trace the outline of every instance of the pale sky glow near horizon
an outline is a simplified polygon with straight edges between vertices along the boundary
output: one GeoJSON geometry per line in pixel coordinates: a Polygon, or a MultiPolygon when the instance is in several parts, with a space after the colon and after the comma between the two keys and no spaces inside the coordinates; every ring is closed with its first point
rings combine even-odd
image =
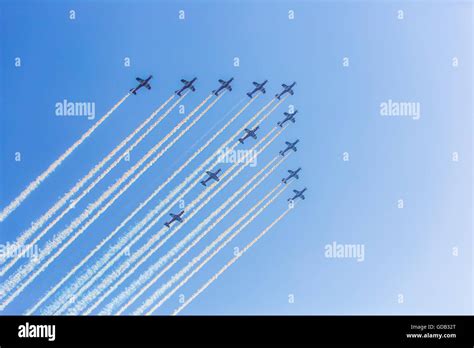
{"type": "MultiPolygon", "coordinates": [[[[0,210],[4,209],[136,84],[135,78],[152,76],[150,90],[143,88],[129,97],[0,223],[0,248],[12,243],[177,90],[184,86],[179,80],[197,78],[194,92],[189,92],[164,119],[71,210],[34,244],[42,258],[17,284],[14,277],[34,259],[22,257],[0,277],[0,315],[26,314],[158,187],[217,132],[250,100],[247,96],[257,82],[267,80],[266,93],[258,96],[245,110],[88,261],[37,308],[33,314],[46,314],[63,296],[68,298],[63,314],[84,314],[117,280],[100,292],[98,286],[163,228],[165,222],[184,209],[184,225],[175,222],[159,240],[177,229],[176,233],[87,314],[100,314],[168,253],[266,165],[283,157],[278,154],[288,143],[300,139],[294,151],[274,171],[121,314],[135,314],[147,300],[253,206],[280,183],[289,171],[302,167],[299,177],[213,258],[151,314],[170,315],[288,208],[294,190],[308,188],[295,207],[178,314],[183,315],[224,315],[473,314],[473,121],[473,3],[468,1],[266,1],[235,0],[229,1],[30,1],[3,1],[0,6],[0,210]],[[235,150],[249,150],[268,133],[275,136],[286,111],[298,110],[295,118],[264,151],[187,222],[189,204],[213,183],[197,184],[128,250],[89,288],[75,298],[73,285],[89,270],[182,182],[184,191],[191,184],[183,181],[200,165],[287,85],[295,81],[293,92],[261,123],[254,140],[251,136],[235,150]],[[44,254],[53,240],[140,160],[159,141],[164,149],[215,99],[215,95],[171,137],[165,137],[219,86],[219,81],[233,77],[232,85],[206,113],[46,268],[28,281],[60,248],[44,254]],[[86,108],[65,116],[58,115],[59,104],[86,103],[86,108]]],[[[122,151],[115,156],[49,220],[32,235],[34,240],[122,151]]],[[[215,168],[225,177],[209,190],[211,195],[229,179],[232,163],[219,163],[215,168]]],[[[173,283],[147,310],[157,303],[185,277],[173,283]]],[[[207,164],[191,182],[206,178],[207,164]]],[[[158,118],[180,97],[176,96],[157,114],[158,118]]],[[[225,212],[225,208],[203,227],[202,232],[225,212]]],[[[114,307],[115,314],[133,295],[114,307]]],[[[94,213],[72,231],[72,237],[94,213]]],[[[133,294],[144,288],[151,276],[133,294]]],[[[0,270],[12,260],[8,256],[0,270]]],[[[144,133],[149,123],[131,142],[144,133]]]]}

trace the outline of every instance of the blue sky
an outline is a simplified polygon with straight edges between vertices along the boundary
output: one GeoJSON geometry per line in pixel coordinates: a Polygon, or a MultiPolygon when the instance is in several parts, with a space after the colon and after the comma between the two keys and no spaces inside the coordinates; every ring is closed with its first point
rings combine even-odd
{"type": "MultiPolygon", "coordinates": [[[[273,157],[287,140],[300,139],[299,150],[163,278],[167,280],[278,182],[290,168],[303,167],[301,179],[291,188],[309,187],[307,198],[197,299],[182,314],[472,314],[472,6],[469,2],[271,1],[113,1],[6,1],[1,4],[1,147],[0,200],[2,208],[95,122],[84,117],[56,117],[55,104],[64,100],[96,103],[96,121],[133,86],[135,77],[153,74],[152,89],[131,97],[0,226],[0,243],[11,242],[180,86],[179,79],[197,76],[196,91],[182,100],[187,114],[217,86],[217,79],[235,78],[233,91],[225,94],[212,110],[169,151],[23,293],[5,309],[4,314],[21,314],[74,266],[232,115],[227,112],[241,102],[253,81],[269,80],[266,96],[262,96],[164,191],[163,196],[211,154],[215,149],[280,90],[280,84],[296,81],[295,93],[261,126],[261,136],[272,128],[291,104],[299,110],[297,119],[259,159],[259,166],[246,170],[173,238],[156,257],[167,251],[273,157]],[[380,116],[379,105],[388,100],[421,103],[421,119],[380,116]],[[365,261],[325,258],[324,247],[332,242],[365,245],[365,261]],[[21,152],[22,162],[14,162],[14,152],[21,152]],[[179,10],[185,10],[186,20],[178,20],[179,10]],[[14,67],[15,57],[21,57],[22,67],[14,67]],[[459,152],[459,162],[452,162],[452,152],[459,152]],[[68,19],[70,9],[76,11],[76,20],[68,19]],[[404,199],[405,208],[397,209],[397,200],[404,199]],[[131,67],[124,67],[125,56],[131,59],[131,67]],[[348,162],[341,160],[345,151],[351,156],[348,162]],[[295,295],[295,303],[288,303],[288,294],[295,295]],[[349,58],[349,67],[342,66],[344,56],[349,58]],[[404,295],[404,304],[397,303],[399,293],[404,295]],[[287,18],[290,10],[295,11],[294,21],[287,18]],[[240,67],[233,66],[235,56],[240,59],[240,67]],[[398,19],[398,10],[403,10],[404,19],[398,19]],[[460,255],[451,255],[456,246],[460,255]],[[460,63],[453,68],[454,56],[460,63]]],[[[233,256],[233,247],[243,247],[285,209],[289,190],[162,307],[155,314],[168,314],[178,306],[178,294],[190,295],[233,256]]],[[[42,244],[57,233],[185,116],[175,111],[132,152],[132,160],[121,164],[43,240],[42,244]]],[[[196,187],[185,199],[190,202],[202,189],[196,187]]],[[[131,226],[155,205],[145,208],[131,226]]],[[[153,259],[139,269],[144,271],[153,259]]]]}

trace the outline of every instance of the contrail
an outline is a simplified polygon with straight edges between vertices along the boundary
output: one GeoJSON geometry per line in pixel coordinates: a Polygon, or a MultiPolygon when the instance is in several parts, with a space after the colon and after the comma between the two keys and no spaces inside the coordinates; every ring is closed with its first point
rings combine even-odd
{"type": "MultiPolygon", "coordinates": [[[[220,99],[224,93],[223,93],[218,97],[211,103],[209,105],[193,122],[189,127],[188,125],[188,129],[195,123],[220,99]]],[[[94,279],[91,283],[91,280],[89,280],[88,284],[87,284],[80,289],[79,290],[79,294],[80,294],[92,285],[97,278],[98,277],[100,277],[101,273],[97,273],[93,278],[94,279]]],[[[75,297],[80,296],[76,294],[75,297]]],[[[187,131],[186,130],[181,133],[184,134],[182,133],[187,131]]],[[[68,304],[63,304],[63,306],[66,305],[68,304]]],[[[175,139],[176,141],[178,140],[176,139],[175,139]]],[[[57,313],[58,312],[54,313],[57,314],[57,313]]]]}
{"type": "MultiPolygon", "coordinates": [[[[122,275],[127,268],[139,257],[148,250],[150,246],[164,234],[168,231],[164,226],[157,235],[154,236],[131,257],[130,260],[121,265],[118,270],[115,271],[103,280],[101,284],[88,294],[83,300],[79,301],[79,305],[76,305],[76,308],[83,307],[78,310],[82,310],[86,303],[96,300],[97,296],[118,277],[122,275]]],[[[170,233],[156,246],[148,252],[146,258],[142,258],[119,282],[115,282],[113,286],[107,291],[107,295],[137,269],[146,259],[166,242],[170,238],[176,233],[201,209],[216,195],[241,172],[249,163],[245,163],[242,167],[225,182],[222,182],[221,186],[203,202],[188,215],[185,221],[178,226],[170,233]]],[[[88,308],[85,314],[89,313],[106,298],[103,295],[95,304],[88,308]]],[[[193,208],[195,204],[197,204],[203,195],[202,192],[191,204],[187,206],[187,210],[193,208]]],[[[281,132],[283,130],[280,130],[277,135],[272,138],[268,143],[264,145],[260,151],[262,151],[272,143],[281,132]]],[[[273,128],[269,133],[258,142],[255,146],[263,141],[276,130],[273,128]]],[[[218,183],[216,182],[208,188],[211,189],[218,183]]],[[[239,163],[235,163],[231,168],[232,169],[236,167],[239,163]]],[[[75,311],[70,311],[70,313],[77,312],[75,311]]],[[[207,192],[210,190],[205,190],[204,193],[207,192]]]]}
{"type": "MultiPolygon", "coordinates": [[[[93,267],[89,268],[71,287],[60,296],[67,299],[73,297],[73,292],[80,288],[80,292],[89,287],[117,261],[123,254],[118,252],[123,248],[130,238],[138,232],[177,194],[197,175],[202,173],[202,171],[214,157],[218,155],[220,150],[224,148],[247,127],[269,107],[274,103],[275,99],[273,99],[262,108],[236,132],[198,168],[179,185],[169,193],[167,197],[159,203],[159,205],[149,212],[145,218],[138,224],[134,227],[127,237],[123,238],[113,247],[109,251],[102,259],[95,263],[93,267]],[[93,275],[93,279],[90,279],[86,285],[82,285],[93,275]],[[98,273],[95,273],[100,269],[102,270],[98,273]]],[[[131,241],[127,247],[128,250],[155,224],[165,215],[167,211],[196,185],[199,183],[200,179],[197,179],[192,185],[188,186],[184,192],[170,204],[168,208],[164,211],[156,218],[137,236],[131,241]]],[[[57,311],[57,301],[44,313],[46,314],[57,311]]],[[[275,109],[275,107],[258,121],[258,123],[267,118],[275,109]]],[[[151,242],[158,240],[167,231],[157,234],[151,242]]],[[[218,159],[208,170],[212,170],[219,162],[218,159]]],[[[237,141],[232,148],[238,145],[237,141]]],[[[209,192],[205,190],[204,193],[209,192]]],[[[58,302],[63,303],[63,301],[58,302]]]]}
{"type": "MultiPolygon", "coordinates": [[[[151,238],[136,252],[132,256],[129,261],[123,264],[119,267],[119,271],[115,271],[104,280],[99,287],[86,297],[90,301],[95,300],[100,293],[110,284],[112,278],[121,276],[128,267],[152,247],[154,243],[160,239],[168,230],[167,228],[163,227],[160,231],[151,238]]],[[[227,182],[222,182],[222,180],[240,163],[236,163],[222,175],[221,180],[222,184],[210,197],[197,208],[192,211],[185,221],[178,226],[166,237],[150,252],[148,254],[155,251],[159,248],[170,238],[175,234],[201,209],[237,175],[233,175],[227,182]]],[[[186,208],[186,210],[190,210],[212,190],[218,183],[215,182],[205,190],[199,194],[197,198],[192,201],[186,208]]],[[[166,212],[162,212],[158,218],[159,219],[154,219],[153,224],[148,225],[142,232],[141,234],[149,230],[166,212]]],[[[123,281],[141,265],[146,260],[141,260],[132,270],[127,273],[126,277],[121,280],[123,281]]],[[[261,139],[254,147],[258,146],[262,142],[273,132],[269,132],[266,136],[261,139]]],[[[106,265],[97,276],[102,275],[110,266],[106,265]]],[[[105,298],[103,296],[100,301],[105,298]]],[[[89,286],[92,285],[89,281],[89,286]]]]}
{"type": "MultiPolygon", "coordinates": [[[[119,151],[142,129],[175,97],[173,95],[151,114],[135,131],[131,133],[99,163],[85,176],[69,191],[44,214],[37,220],[33,223],[29,229],[23,232],[21,236],[17,238],[15,245],[22,245],[59,210],[62,206],[68,202],[71,197],[81,189],[84,184],[88,181],[119,151]]],[[[185,94],[170,108],[171,110],[160,117],[130,146],[104,171],[102,175],[98,176],[78,197],[37,236],[24,249],[25,252],[38,242],[41,238],[83,198],[129,153],[170,113],[186,94],[185,94]]],[[[2,276],[21,258],[23,253],[18,253],[14,259],[1,269],[0,274],[2,276]]],[[[1,263],[6,262],[6,256],[2,255],[1,263]]]]}
{"type": "MultiPolygon", "coordinates": [[[[239,219],[239,223],[235,223],[225,231],[215,240],[190,262],[180,271],[175,274],[167,283],[163,285],[148,298],[134,313],[134,315],[143,314],[148,306],[149,307],[161,296],[191,269],[195,265],[215,247],[218,243],[221,240],[235,228],[238,224],[250,215],[262,202],[258,203],[249,212],[239,219]]],[[[256,214],[257,215],[251,217],[247,225],[252,221],[282,193],[287,188],[286,184],[282,189],[263,206],[256,214]]],[[[182,286],[186,283],[183,281],[157,304],[151,311],[152,312],[158,308],[163,303],[182,286]]],[[[215,250],[213,256],[219,252],[227,243],[238,234],[234,233],[234,235],[225,242],[220,248],[215,250]]],[[[203,265],[198,266],[198,269],[202,268],[212,257],[205,260],[203,265]]],[[[272,192],[280,187],[280,183],[272,192]]],[[[282,162],[281,160],[278,164],[282,162]]]]}
{"type": "MultiPolygon", "coordinates": [[[[114,299],[100,314],[112,314],[112,310],[123,302],[123,301],[137,290],[141,290],[136,295],[120,308],[116,315],[120,315],[122,313],[132,304],[150,287],[156,283],[158,279],[183,257],[222,220],[239,204],[261,184],[287,157],[282,157],[280,161],[273,167],[258,181],[249,189],[221,215],[203,232],[195,239],[192,242],[183,252],[170,263],[157,275],[153,279],[147,283],[148,279],[143,279],[141,277],[114,299]]],[[[272,194],[277,190],[280,185],[279,184],[269,193],[253,208],[247,212],[248,215],[272,194]]],[[[161,259],[169,259],[175,255],[179,249],[178,245],[165,256],[161,259]]],[[[201,229],[197,228],[188,235],[194,237],[201,229]]],[[[276,161],[278,157],[276,157],[268,164],[270,164],[276,161]]],[[[223,204],[223,208],[225,208],[226,204],[223,204]]],[[[161,267],[157,265],[156,269],[161,267]]]]}
{"type": "MultiPolygon", "coordinates": [[[[77,227],[130,176],[155,152],[185,123],[213,96],[210,95],[197,107],[145,155],[117,181],[102,194],[94,204],[89,205],[83,213],[71,223],[69,227],[53,238],[53,242],[47,245],[40,253],[40,257],[32,261],[26,270],[21,267],[17,274],[20,272],[25,276],[34,269],[35,264],[47,257],[77,227]]],[[[219,96],[184,130],[174,139],[160,152],[138,173],[102,208],[68,241],[58,250],[58,252],[47,261],[41,265],[41,268],[32,276],[14,293],[15,297],[30,283],[74,241],[85,231],[89,225],[93,222],[122,194],[175,143],[180,138],[202,117],[219,98],[219,96]]],[[[12,280],[7,281],[3,288],[14,287],[13,281],[18,282],[18,278],[14,275],[12,280]]],[[[2,303],[0,307],[6,305],[2,303]]],[[[14,298],[13,294],[10,298],[14,298]]]]}
{"type": "MultiPolygon", "coordinates": [[[[222,127],[218,129],[208,141],[203,145],[190,157],[148,197],[142,202],[138,206],[134,211],[130,214],[104,239],[76,266],[55,286],[51,289],[48,292],[42,299],[26,312],[26,315],[31,315],[52,295],[76,272],[89,260],[109,241],[144,207],[172,180],[186,167],[220,135],[231,124],[238,118],[241,114],[260,94],[258,94],[253,98],[238,112],[222,127]]],[[[131,237],[127,237],[128,240],[131,237]]]]}
{"type": "Polygon", "coordinates": [[[71,146],[57,159],[41,174],[22,191],[9,205],[4,208],[0,214],[0,222],[2,222],[35,190],[36,190],[43,181],[60,166],[65,159],[78,147],[121,105],[125,100],[129,97],[130,93],[128,93],[118,102],[100,119],[90,128],[71,146]]]}
{"type": "Polygon", "coordinates": [[[258,241],[262,237],[276,224],[284,218],[293,208],[287,208],[284,213],[283,213],[268,226],[253,240],[248,244],[246,246],[240,253],[235,256],[222,268],[205,284],[197,291],[184,303],[177,309],[173,313],[173,315],[177,315],[181,311],[188,305],[201,293],[219,277],[228,268],[234,263],[258,241]]]}
{"type": "MultiPolygon", "coordinates": [[[[186,95],[186,94],[180,98],[162,115],[130,146],[93,181],[75,200],[76,203],[71,204],[48,225],[34,240],[30,242],[25,250],[30,248],[38,242],[54,225],[72,209],[74,208],[75,204],[90,192],[112,169],[116,167],[118,163],[146,137],[178,104],[186,95]]],[[[57,203],[53,207],[50,211],[54,208],[56,212],[62,204],[58,205],[61,201],[67,202],[64,197],[70,197],[75,193],[109,160],[113,157],[116,152],[120,150],[118,147],[122,147],[148,123],[153,119],[156,115],[174,96],[172,96],[154,112],[150,116],[147,120],[132,133],[115,149],[97,165],[72,189],[57,203]]],[[[19,253],[15,258],[2,268],[0,272],[2,276],[23,256],[19,253]]],[[[72,224],[76,224],[69,233],[84,220],[79,220],[84,213],[80,217],[75,219],[72,224]]],[[[91,212],[96,208],[92,205],[89,205],[86,210],[91,212]]],[[[46,217],[45,221],[54,215],[45,216],[51,212],[48,212],[42,216],[46,217]]],[[[35,230],[40,226],[36,225],[35,230]]]]}
{"type": "MultiPolygon", "coordinates": [[[[96,202],[88,207],[76,220],[72,222],[68,228],[53,238],[53,241],[42,250],[39,258],[30,262],[29,267],[22,268],[15,274],[2,286],[3,293],[5,293],[13,288],[19,282],[19,278],[18,274],[25,276],[30,273],[36,264],[50,254],[52,250],[58,247],[63,240],[83,221],[88,217],[93,210],[99,206],[112,193],[131,175],[135,172],[137,168],[147,160],[166,141],[186,122],[191,118],[193,114],[211,98],[212,94],[210,95],[157,144],[145,155],[104,193],[99,198],[96,202]]],[[[97,218],[135,181],[150,167],[183,135],[219,100],[224,93],[211,102],[208,106],[195,120],[172,141],[132,179],[125,187],[121,189],[117,195],[89,221],[67,242],[60,248],[56,254],[47,261],[41,265],[40,269],[24,283],[0,305],[0,310],[7,305],[29,284],[61,254],[93,221],[97,218]]]]}

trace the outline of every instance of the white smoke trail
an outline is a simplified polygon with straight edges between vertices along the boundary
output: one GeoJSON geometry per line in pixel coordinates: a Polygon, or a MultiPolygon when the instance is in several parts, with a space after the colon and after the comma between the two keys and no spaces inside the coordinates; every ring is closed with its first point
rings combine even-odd
{"type": "MultiPolygon", "coordinates": [[[[198,266],[184,279],[164,297],[145,314],[150,315],[156,310],[165,302],[177,291],[182,287],[202,268],[229,243],[246,227],[251,223],[271,204],[285,191],[288,186],[285,186],[279,191],[240,227],[216,249],[198,266]]],[[[141,306],[143,311],[152,304],[159,296],[163,294],[165,290],[169,288],[188,272],[198,261],[212,250],[212,248],[206,248],[203,252],[189,263],[180,271],[173,276],[170,281],[161,288],[141,306]]],[[[245,247],[241,252],[245,252],[245,247]]]]}
{"type": "MultiPolygon", "coordinates": [[[[185,224],[190,219],[200,210],[216,195],[242,171],[249,163],[248,161],[232,175],[226,182],[222,182],[218,189],[188,215],[185,221],[178,226],[159,243],[153,249],[149,250],[149,248],[163,235],[168,231],[164,226],[157,235],[154,236],[131,257],[129,261],[124,262],[117,270],[103,280],[102,283],[84,297],[69,314],[74,314],[83,309],[88,303],[97,299],[98,295],[113,282],[115,283],[106,293],[107,296],[120,284],[130,276],[140,265],[166,242],[170,238],[182,228],[185,224]],[[120,281],[114,282],[116,278],[120,277],[140,256],[144,254],[148,250],[146,257],[142,258],[120,281]]],[[[206,193],[210,191],[217,183],[217,181],[197,197],[192,203],[187,206],[187,210],[192,209],[206,193]]],[[[92,306],[88,308],[85,314],[89,313],[94,309],[104,300],[106,296],[103,296],[92,305],[92,306]]],[[[282,131],[281,129],[271,140],[260,149],[260,152],[270,145],[280,134],[282,131]]],[[[277,129],[274,128],[269,132],[254,146],[257,146],[272,134],[277,129]]],[[[232,171],[239,163],[235,163],[231,168],[232,171]]]]}
{"type": "MultiPolygon", "coordinates": [[[[15,245],[22,245],[45,223],[63,206],[68,202],[71,197],[81,189],[84,184],[88,181],[119,151],[165,107],[174,97],[173,95],[158,108],[137,128],[131,133],[99,163],[93,168],[70,190],[53,205],[50,209],[31,225],[29,229],[23,232],[19,238],[15,241],[15,245]]],[[[39,240],[81,200],[129,153],[169,114],[169,112],[160,117],[130,146],[99,176],[70,204],[67,208],[48,225],[45,229],[23,248],[23,253],[18,253],[15,258],[0,270],[0,275],[4,275],[23,255],[22,254],[37,244],[39,240]]],[[[185,93],[171,108],[171,110],[185,97],[185,93]]],[[[2,256],[0,263],[6,262],[6,256],[2,256]]]]}
{"type": "MultiPolygon", "coordinates": [[[[225,231],[214,241],[202,251],[199,255],[195,257],[180,271],[173,276],[167,283],[163,285],[148,298],[134,313],[135,315],[142,314],[149,307],[181,278],[198,262],[211,251],[218,243],[221,240],[228,234],[242,221],[250,215],[261,203],[256,205],[239,220],[239,223],[235,223],[225,231]]],[[[263,209],[273,202],[286,188],[286,186],[276,194],[270,201],[265,204],[263,209]]],[[[175,289],[160,302],[155,309],[157,308],[171,296],[180,286],[176,289],[175,289]]],[[[272,169],[275,170],[287,157],[283,157],[272,169]]],[[[282,185],[280,184],[270,193],[272,193],[282,185]]],[[[249,221],[253,221],[256,217],[251,217],[249,221]]],[[[260,180],[264,181],[265,177],[260,180]]],[[[269,176],[272,173],[268,173],[269,176]]]]}
{"type": "MultiPolygon", "coordinates": [[[[136,225],[128,235],[120,240],[118,244],[111,248],[105,256],[91,267],[69,288],[62,293],[59,300],[52,305],[48,307],[44,314],[58,314],[68,304],[64,303],[64,299],[77,298],[78,294],[74,294],[77,290],[81,293],[88,288],[110,268],[124,254],[118,251],[123,249],[130,238],[138,232],[177,194],[197,175],[200,174],[210,161],[236,137],[270,106],[275,100],[273,99],[262,108],[224,143],[221,147],[179,185],[169,193],[167,197],[163,200],[151,211],[147,215],[140,223],[136,225]],[[58,303],[63,305],[58,312],[58,303]],[[86,281],[88,282],[83,286],[86,281]]],[[[200,179],[197,179],[177,198],[156,218],[127,245],[126,250],[128,250],[154,225],[169,211],[174,204],[184,197],[193,187],[199,183],[200,179]]],[[[161,230],[149,243],[153,242],[161,238],[166,231],[161,230]]],[[[268,117],[276,108],[272,108],[269,112],[262,117],[257,123],[258,124],[268,117]]],[[[220,162],[217,159],[212,166],[207,170],[211,170],[220,162]]],[[[233,146],[232,149],[240,143],[236,142],[233,146]]],[[[205,190],[204,194],[210,191],[205,190]]]]}
{"type": "MultiPolygon", "coordinates": [[[[254,239],[248,244],[235,256],[226,264],[215,274],[200,288],[190,297],[177,309],[171,315],[177,315],[208,287],[234,263],[241,257],[259,240],[276,224],[284,218],[290,211],[294,209],[289,207],[268,226],[254,239]]],[[[192,273],[182,282],[183,284],[198,271],[202,267],[199,267],[192,273]]],[[[154,307],[152,310],[146,314],[152,314],[155,309],[154,307]]],[[[227,239],[224,243],[227,244],[227,239]]],[[[228,240],[231,240],[232,236],[228,240]]],[[[240,228],[240,230],[244,228],[240,228]]]]}
{"type": "MultiPolygon", "coordinates": [[[[186,129],[182,131],[180,135],[176,138],[169,144],[168,144],[166,148],[151,161],[147,165],[142,171],[143,172],[147,170],[150,166],[154,164],[158,158],[178,140],[184,134],[205,114],[209,111],[212,106],[221,98],[224,93],[220,94],[214,101],[210,103],[206,109],[194,120],[191,123],[186,129]]],[[[73,296],[78,296],[89,287],[93,284],[93,282],[101,275],[96,274],[93,281],[89,280],[88,284],[86,284],[83,288],[79,289],[79,294],[73,296]]],[[[60,309],[55,312],[55,314],[59,313],[64,307],[68,305],[68,303],[63,303],[60,309]]],[[[142,175],[140,173],[136,175],[142,175]]],[[[107,207],[104,207],[104,211],[107,207]]],[[[199,107],[195,109],[196,111],[199,107]]]]}
{"type": "Polygon", "coordinates": [[[72,145],[57,159],[41,174],[22,191],[19,196],[18,196],[0,212],[0,222],[2,222],[35,190],[36,190],[43,181],[60,166],[65,159],[78,147],[117,109],[130,95],[130,92],[118,102],[100,119],[90,128],[72,145]]]}
{"type": "MultiPolygon", "coordinates": [[[[208,141],[203,145],[189,158],[149,196],[142,202],[138,206],[135,210],[131,213],[105,238],[77,265],[64,277],[60,281],[59,283],[49,290],[47,294],[40,299],[37,303],[26,312],[26,315],[31,315],[65,283],[69,279],[84,265],[109,241],[144,207],[172,180],[183,170],[223,132],[238,118],[241,114],[259,95],[253,98],[238,112],[222,127],[218,129],[208,141]]],[[[132,237],[128,234],[126,238],[122,238],[120,242],[128,240],[132,237]]],[[[57,308],[51,308],[49,310],[57,311],[57,308]]],[[[71,297],[69,294],[66,299],[71,297]]]]}
{"type": "MultiPolygon", "coordinates": [[[[8,291],[11,291],[27,274],[33,270],[36,265],[46,257],[63,241],[97,208],[147,159],[155,151],[167,140],[171,133],[170,133],[156,145],[136,164],[102,194],[93,204],[89,204],[85,210],[64,230],[58,234],[53,236],[53,241],[48,241],[38,256],[27,264],[20,267],[0,288],[0,298],[4,297],[8,291]]],[[[136,146],[151,130],[155,126],[162,120],[177,106],[179,102],[184,96],[184,95],[174,103],[149,129],[137,139],[131,147],[136,146]]],[[[81,195],[81,198],[87,194],[95,184],[108,174],[118,163],[124,155],[115,160],[112,164],[97,177],[81,195]]],[[[60,219],[67,210],[60,214],[46,229],[46,231],[60,219]]],[[[3,274],[14,264],[11,262],[3,268],[3,274]]],[[[36,242],[45,232],[44,230],[39,236],[35,238],[36,242]]],[[[170,132],[176,132],[176,127],[170,132]]],[[[2,308],[0,303],[0,309],[2,308]]]]}
{"type": "MultiPolygon", "coordinates": [[[[25,277],[33,270],[35,265],[46,257],[63,242],[66,237],[73,232],[76,227],[90,215],[93,210],[100,206],[103,201],[107,198],[130,176],[135,172],[137,168],[156,152],[162,144],[166,141],[190,119],[194,111],[203,106],[213,95],[209,95],[196,109],[185,118],[169,133],[118,180],[101,195],[98,200],[91,205],[75,220],[71,223],[69,227],[58,235],[53,237],[53,241],[41,250],[39,257],[34,260],[26,267],[22,267],[3,284],[0,293],[5,293],[11,290],[21,279],[19,274],[25,277]]],[[[94,217],[77,233],[66,243],[61,247],[55,255],[41,265],[40,269],[27,279],[16,291],[0,304],[0,310],[7,305],[15,298],[43,271],[95,220],[94,217]]],[[[188,131],[190,127],[188,127],[162,151],[139,172],[108,204],[105,209],[101,209],[96,215],[97,218],[136,180],[168,149],[183,135],[188,131]]],[[[224,94],[220,94],[190,125],[194,125],[220,98],[224,94]]]]}
{"type": "MultiPolygon", "coordinates": [[[[100,314],[112,314],[113,309],[120,305],[123,301],[137,290],[140,290],[124,305],[122,305],[116,315],[120,315],[132,304],[150,287],[157,282],[158,279],[183,257],[222,220],[239,204],[252,192],[274,171],[276,167],[280,165],[282,161],[280,161],[274,168],[256,183],[236,201],[221,215],[202,233],[195,239],[192,242],[179,256],[174,258],[172,262],[167,265],[163,270],[150,281],[146,283],[147,279],[142,279],[142,276],[118,296],[108,305],[104,309],[100,314]]],[[[260,201],[257,206],[267,199],[281,185],[278,185],[260,201]]],[[[174,251],[170,256],[166,255],[164,258],[170,259],[178,251],[174,251]]],[[[246,213],[249,214],[257,207],[254,207],[246,213]]],[[[194,231],[190,235],[194,236],[198,233],[194,231]]],[[[271,162],[272,164],[276,158],[271,162]]]]}

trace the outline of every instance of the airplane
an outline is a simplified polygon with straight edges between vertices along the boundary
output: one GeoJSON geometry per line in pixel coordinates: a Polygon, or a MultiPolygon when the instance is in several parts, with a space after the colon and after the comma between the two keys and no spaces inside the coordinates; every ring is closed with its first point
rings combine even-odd
{"type": "Polygon", "coordinates": [[[283,127],[284,123],[288,121],[295,123],[295,115],[297,114],[298,110],[296,110],[292,113],[284,112],[285,118],[281,121],[277,122],[278,126],[283,127]]]}
{"type": "Polygon", "coordinates": [[[298,173],[301,171],[301,167],[300,167],[294,171],[292,170],[288,170],[288,172],[290,175],[285,178],[282,179],[282,182],[286,184],[290,179],[294,177],[295,179],[299,179],[298,173]]]}
{"type": "Polygon", "coordinates": [[[275,96],[278,100],[279,99],[286,93],[290,93],[289,94],[293,95],[294,93],[292,89],[296,84],[296,82],[294,82],[290,85],[282,84],[283,90],[280,94],[276,94],[275,96]]]}
{"type": "Polygon", "coordinates": [[[184,80],[186,79],[181,79],[181,81],[184,85],[182,88],[174,92],[179,96],[182,96],[182,93],[187,89],[189,89],[194,92],[195,90],[195,86],[194,88],[193,83],[197,80],[197,76],[190,81],[184,80]]]}
{"type": "Polygon", "coordinates": [[[307,190],[306,186],[304,189],[300,191],[296,190],[293,190],[294,194],[295,193],[294,197],[288,199],[288,201],[294,201],[295,199],[300,198],[303,200],[305,199],[305,197],[303,193],[307,190]]]}
{"type": "Polygon", "coordinates": [[[253,84],[255,87],[253,91],[246,94],[250,97],[251,98],[252,98],[254,93],[260,91],[265,94],[266,92],[265,88],[264,87],[268,80],[265,80],[265,81],[261,83],[253,82],[253,84]]]}
{"type": "Polygon", "coordinates": [[[297,149],[295,145],[299,142],[299,139],[296,140],[296,141],[292,143],[288,142],[285,142],[287,146],[284,150],[280,151],[280,155],[284,156],[289,150],[294,150],[296,153],[297,149]]]}
{"type": "Polygon", "coordinates": [[[245,136],[241,138],[239,138],[239,142],[243,144],[245,140],[249,137],[251,137],[255,139],[257,138],[256,132],[259,128],[259,125],[252,130],[252,129],[245,128],[245,132],[246,132],[245,136]]]}
{"type": "Polygon", "coordinates": [[[171,213],[169,215],[173,218],[169,221],[163,224],[169,228],[170,228],[170,225],[175,221],[177,221],[181,223],[183,222],[182,217],[183,213],[184,215],[184,210],[182,210],[179,214],[175,214],[171,213]]]}
{"type": "Polygon", "coordinates": [[[232,91],[232,87],[230,85],[234,78],[233,77],[226,81],[219,79],[219,83],[221,83],[221,86],[217,89],[212,91],[213,94],[217,96],[220,94],[218,93],[224,89],[228,89],[226,90],[232,91]]]}
{"type": "Polygon", "coordinates": [[[216,175],[219,174],[221,171],[221,169],[218,169],[217,171],[213,173],[212,171],[206,171],[206,173],[208,176],[206,179],[201,181],[201,184],[205,186],[206,186],[207,182],[211,180],[212,179],[216,181],[218,181],[220,180],[218,176],[216,175]]]}
{"type": "Polygon", "coordinates": [[[144,80],[139,77],[136,77],[136,79],[139,83],[139,85],[137,87],[130,89],[130,92],[136,95],[136,93],[140,88],[145,87],[150,90],[151,88],[151,84],[150,86],[149,82],[153,76],[151,75],[146,79],[144,80]]]}

